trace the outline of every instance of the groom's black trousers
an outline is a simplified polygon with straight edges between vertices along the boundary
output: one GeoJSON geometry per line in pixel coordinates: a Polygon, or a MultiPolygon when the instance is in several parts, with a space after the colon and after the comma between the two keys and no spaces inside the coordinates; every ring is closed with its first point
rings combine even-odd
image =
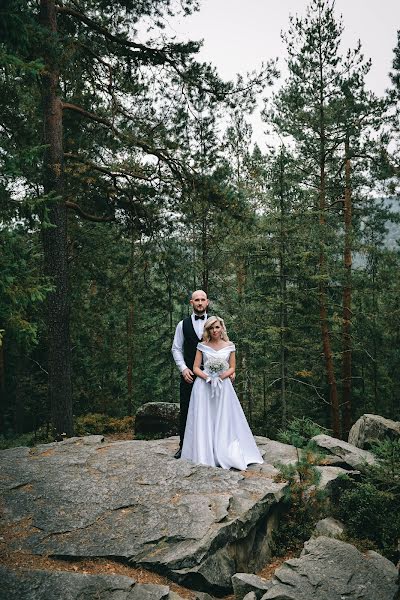
{"type": "Polygon", "coordinates": [[[181,375],[180,384],[180,447],[182,447],[184,436],[187,418],[191,394],[193,383],[187,383],[181,375]]]}

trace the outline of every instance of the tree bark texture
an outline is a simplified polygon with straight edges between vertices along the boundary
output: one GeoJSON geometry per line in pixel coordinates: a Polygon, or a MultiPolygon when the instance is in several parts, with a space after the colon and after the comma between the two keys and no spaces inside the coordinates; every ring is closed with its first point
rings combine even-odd
{"type": "Polygon", "coordinates": [[[286,390],[287,368],[287,358],[286,335],[288,322],[287,309],[287,292],[286,269],[286,242],[285,219],[284,177],[285,173],[284,158],[281,154],[280,167],[280,192],[279,196],[280,204],[280,240],[279,263],[280,287],[280,372],[281,404],[281,419],[282,427],[285,427],[287,422],[287,405],[286,390]]]}
{"type": "MultiPolygon", "coordinates": [[[[237,392],[242,408],[244,408],[245,387],[246,367],[246,354],[243,346],[238,356],[238,361],[237,368],[239,375],[237,383],[237,392]]],[[[236,269],[237,294],[238,298],[238,306],[243,308],[243,298],[246,279],[246,269],[243,256],[237,256],[236,269]]],[[[243,326],[242,322],[243,316],[243,309],[239,313],[239,330],[243,332],[243,326]]]]}
{"type": "Polygon", "coordinates": [[[128,309],[127,328],[127,394],[128,398],[127,411],[128,415],[132,415],[133,409],[133,342],[134,320],[134,308],[133,301],[130,301],[128,309]]]}
{"type": "Polygon", "coordinates": [[[352,311],[351,307],[352,299],[352,251],[351,247],[352,233],[352,206],[351,183],[351,165],[349,147],[349,140],[346,138],[345,149],[345,182],[344,205],[344,274],[343,301],[343,323],[342,327],[343,347],[343,361],[342,365],[343,371],[343,398],[342,423],[343,435],[347,437],[351,427],[351,399],[352,377],[352,354],[351,331],[351,319],[352,311]]]}
{"type": "Polygon", "coordinates": [[[325,244],[327,226],[326,221],[326,143],[325,120],[324,102],[323,95],[324,85],[322,73],[322,58],[320,64],[321,71],[320,76],[321,80],[320,85],[320,139],[319,208],[320,244],[319,270],[321,279],[319,285],[319,312],[323,351],[326,373],[329,389],[329,398],[331,410],[331,426],[334,437],[339,437],[340,431],[339,407],[335,374],[328,319],[328,298],[325,279],[327,272],[325,244]]]}
{"type": "MultiPolygon", "coordinates": [[[[59,68],[57,62],[56,50],[52,47],[43,49],[46,66],[42,78],[42,96],[45,151],[43,170],[43,182],[44,192],[53,196],[50,206],[49,217],[52,226],[43,228],[43,238],[45,271],[52,279],[55,289],[49,296],[47,305],[48,347],[48,368],[49,376],[48,383],[51,411],[51,419],[57,436],[65,432],[69,437],[73,434],[71,367],[69,330],[70,309],[69,304],[67,249],[67,210],[64,200],[64,184],[62,102],[58,95],[59,87],[59,68]]],[[[41,25],[48,30],[47,41],[51,40],[57,31],[56,13],[54,0],[40,0],[40,15],[41,25]]]]}

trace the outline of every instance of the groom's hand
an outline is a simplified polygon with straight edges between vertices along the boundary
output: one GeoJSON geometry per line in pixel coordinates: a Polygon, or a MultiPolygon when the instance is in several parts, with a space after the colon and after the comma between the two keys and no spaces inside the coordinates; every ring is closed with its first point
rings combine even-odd
{"type": "Polygon", "coordinates": [[[182,371],[182,376],[186,383],[193,383],[193,381],[194,373],[188,368],[187,368],[182,371]]]}

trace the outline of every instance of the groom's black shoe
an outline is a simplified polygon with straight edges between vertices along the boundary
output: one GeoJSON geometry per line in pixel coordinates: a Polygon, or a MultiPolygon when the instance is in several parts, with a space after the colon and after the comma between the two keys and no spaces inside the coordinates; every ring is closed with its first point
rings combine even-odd
{"type": "Polygon", "coordinates": [[[175,460],[176,459],[180,459],[181,458],[181,454],[182,450],[183,449],[179,448],[178,449],[174,455],[175,460]]]}

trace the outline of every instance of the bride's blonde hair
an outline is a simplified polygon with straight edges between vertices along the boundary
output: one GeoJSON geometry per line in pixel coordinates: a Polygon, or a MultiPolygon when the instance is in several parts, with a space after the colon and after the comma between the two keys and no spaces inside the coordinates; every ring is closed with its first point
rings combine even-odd
{"type": "Polygon", "coordinates": [[[223,319],[217,316],[210,316],[206,321],[204,325],[203,340],[207,342],[209,342],[211,338],[210,331],[211,326],[216,322],[218,321],[221,325],[222,330],[221,337],[224,341],[229,341],[225,324],[223,319]]]}

